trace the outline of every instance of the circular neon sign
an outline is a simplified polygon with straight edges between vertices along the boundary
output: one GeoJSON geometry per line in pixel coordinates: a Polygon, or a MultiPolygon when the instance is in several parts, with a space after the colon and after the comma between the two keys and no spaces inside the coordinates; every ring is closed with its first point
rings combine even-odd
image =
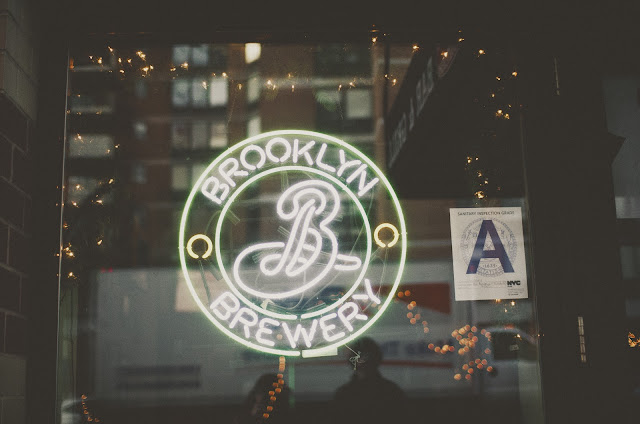
{"type": "Polygon", "coordinates": [[[198,307],[219,330],[247,347],[278,355],[313,356],[332,350],[364,333],[384,312],[391,301],[400,281],[406,257],[406,228],[400,204],[388,181],[372,161],[352,146],[334,137],[309,131],[288,130],[265,133],[245,140],[228,149],[211,163],[198,179],[187,200],[180,223],[179,246],[180,262],[187,285],[198,307]]]}

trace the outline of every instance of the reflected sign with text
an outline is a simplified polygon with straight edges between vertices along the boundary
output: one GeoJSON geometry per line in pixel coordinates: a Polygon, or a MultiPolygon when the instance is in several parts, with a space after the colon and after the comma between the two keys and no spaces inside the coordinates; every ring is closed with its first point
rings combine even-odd
{"type": "Polygon", "coordinates": [[[334,137],[308,131],[288,130],[261,134],[236,144],[213,161],[198,179],[187,200],[180,224],[179,249],[181,265],[189,290],[199,308],[218,329],[245,346],[273,354],[299,356],[313,356],[325,354],[361,335],[383,314],[399,284],[405,261],[407,244],[405,223],[399,202],[387,179],[372,161],[351,145],[334,137]]]}

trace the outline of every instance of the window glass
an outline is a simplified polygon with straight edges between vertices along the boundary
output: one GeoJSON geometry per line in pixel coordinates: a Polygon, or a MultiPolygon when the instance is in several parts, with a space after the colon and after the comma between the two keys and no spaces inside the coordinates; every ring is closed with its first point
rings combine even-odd
{"type": "Polygon", "coordinates": [[[615,199],[618,243],[620,248],[620,262],[626,305],[626,318],[628,338],[627,365],[633,390],[633,402],[637,401],[640,390],[640,240],[640,172],[637,159],[640,155],[640,129],[638,125],[638,95],[640,91],[640,72],[636,69],[627,69],[621,65],[621,69],[611,68],[605,73],[602,84],[607,126],[611,138],[609,142],[616,147],[612,163],[612,174],[615,199]]]}
{"type": "Polygon", "coordinates": [[[199,149],[208,148],[207,144],[210,124],[205,121],[194,121],[192,125],[192,149],[199,149]]]}
{"type": "Polygon", "coordinates": [[[261,120],[260,116],[252,116],[249,120],[247,124],[247,137],[251,137],[260,133],[261,129],[261,120]]]}
{"type": "Polygon", "coordinates": [[[171,134],[170,134],[172,146],[175,148],[182,149],[188,148],[190,144],[189,142],[190,132],[189,123],[185,121],[180,120],[176,120],[171,123],[171,134]]]}
{"type": "MultiPolygon", "coordinates": [[[[181,44],[131,48],[136,40],[94,46],[103,58],[103,66],[86,65],[86,49],[70,51],[77,67],[70,69],[65,172],[65,200],[61,262],[58,390],[63,422],[145,423],[206,422],[243,423],[477,422],[539,424],[543,422],[538,360],[538,330],[534,312],[527,207],[521,161],[521,104],[515,60],[504,47],[480,48],[471,41],[415,43],[247,43],[181,44]]],[[[623,250],[629,275],[637,275],[637,251],[623,250]]]]}
{"type": "Polygon", "coordinates": [[[258,43],[248,43],[246,44],[245,45],[245,60],[247,64],[254,62],[260,58],[261,50],[261,45],[258,43]]]}
{"type": "Polygon", "coordinates": [[[69,155],[72,157],[83,157],[88,158],[93,157],[97,158],[102,157],[111,157],[114,153],[114,140],[112,136],[108,134],[76,134],[68,138],[69,150],[69,155]]]}
{"type": "Polygon", "coordinates": [[[141,140],[145,139],[147,136],[147,130],[148,132],[147,124],[143,121],[134,121],[133,126],[134,134],[136,139],[141,140]]]}
{"type": "Polygon", "coordinates": [[[206,80],[201,80],[197,78],[192,80],[191,103],[194,107],[203,107],[207,105],[207,91],[209,88],[206,80]]]}
{"type": "Polygon", "coordinates": [[[199,45],[192,48],[191,55],[192,64],[195,66],[205,66],[208,64],[209,56],[209,46],[205,44],[199,45]]]}
{"type": "Polygon", "coordinates": [[[184,107],[190,105],[190,81],[185,79],[177,79],[172,82],[172,104],[177,107],[184,107]]]}
{"type": "Polygon", "coordinates": [[[177,46],[173,46],[172,51],[172,60],[175,65],[179,65],[183,63],[188,62],[190,58],[190,54],[191,50],[189,46],[183,45],[179,45],[177,46]]]}
{"type": "Polygon", "coordinates": [[[222,78],[217,78],[215,77],[210,80],[209,91],[209,102],[210,106],[223,106],[227,104],[228,98],[228,84],[226,79],[222,78]]]}
{"type": "Polygon", "coordinates": [[[227,128],[225,123],[219,122],[211,122],[210,134],[209,147],[214,148],[221,148],[226,147],[228,142],[227,137],[227,128]]]}
{"type": "Polygon", "coordinates": [[[362,119],[371,118],[372,110],[371,90],[356,89],[347,91],[346,98],[346,115],[347,119],[362,119]]]}
{"type": "Polygon", "coordinates": [[[251,75],[247,81],[247,90],[246,88],[247,96],[247,101],[250,103],[255,103],[259,99],[261,91],[260,80],[257,75],[251,75]]]}

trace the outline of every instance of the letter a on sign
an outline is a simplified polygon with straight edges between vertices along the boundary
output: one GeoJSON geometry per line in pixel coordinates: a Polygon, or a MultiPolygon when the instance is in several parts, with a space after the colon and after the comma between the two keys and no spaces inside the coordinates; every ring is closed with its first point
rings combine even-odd
{"type": "Polygon", "coordinates": [[[473,274],[477,273],[478,267],[481,259],[495,258],[499,259],[501,265],[505,273],[511,273],[515,272],[492,220],[483,220],[481,225],[475,245],[466,273],[469,274],[473,274]],[[494,249],[485,249],[487,235],[489,235],[493,244],[494,249]]]}
{"type": "Polygon", "coordinates": [[[524,240],[522,211],[520,207],[493,207],[481,208],[450,208],[451,238],[455,296],[456,301],[499,299],[519,299],[528,298],[526,262],[524,240]],[[521,284],[512,284],[517,281],[521,284]]]}

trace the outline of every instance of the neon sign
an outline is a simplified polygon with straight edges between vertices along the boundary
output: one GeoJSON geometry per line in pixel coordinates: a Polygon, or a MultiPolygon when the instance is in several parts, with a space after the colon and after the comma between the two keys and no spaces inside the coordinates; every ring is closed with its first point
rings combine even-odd
{"type": "Polygon", "coordinates": [[[261,134],[234,145],[211,163],[196,182],[187,200],[180,223],[179,252],[182,270],[191,294],[199,308],[218,329],[242,345],[268,353],[295,356],[316,356],[332,350],[362,334],[380,318],[391,301],[399,283],[406,259],[406,228],[399,201],[386,178],[372,161],[352,146],[334,137],[307,131],[287,130],[261,134]]]}

